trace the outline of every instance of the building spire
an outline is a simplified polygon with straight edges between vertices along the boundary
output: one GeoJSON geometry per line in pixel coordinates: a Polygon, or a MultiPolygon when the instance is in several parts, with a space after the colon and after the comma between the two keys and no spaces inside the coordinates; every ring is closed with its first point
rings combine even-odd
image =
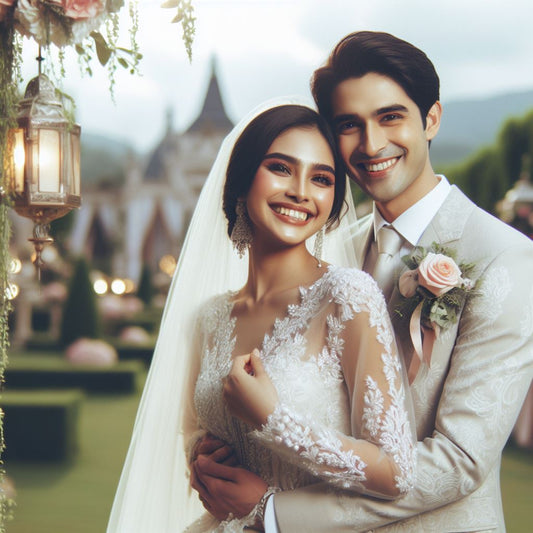
{"type": "Polygon", "coordinates": [[[218,81],[218,64],[215,56],[212,56],[210,63],[210,78],[202,109],[198,117],[189,128],[187,133],[194,132],[200,132],[219,131],[228,132],[233,126],[233,124],[226,114],[218,81]]]}

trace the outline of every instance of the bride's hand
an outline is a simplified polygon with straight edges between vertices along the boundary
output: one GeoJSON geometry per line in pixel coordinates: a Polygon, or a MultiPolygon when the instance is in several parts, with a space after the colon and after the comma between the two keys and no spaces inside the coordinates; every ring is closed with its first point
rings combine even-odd
{"type": "Polygon", "coordinates": [[[273,412],[278,401],[277,391],[263,367],[258,350],[254,350],[253,353],[235,357],[232,368],[225,381],[223,391],[225,401],[231,413],[258,430],[266,423],[268,415],[273,412]]]}

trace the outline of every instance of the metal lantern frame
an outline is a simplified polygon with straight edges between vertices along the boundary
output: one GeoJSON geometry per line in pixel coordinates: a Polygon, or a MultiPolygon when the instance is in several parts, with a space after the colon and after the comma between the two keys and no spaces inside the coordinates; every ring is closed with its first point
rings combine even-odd
{"type": "Polygon", "coordinates": [[[66,117],[65,110],[54,86],[47,76],[39,72],[38,76],[31,80],[27,86],[24,97],[19,104],[17,119],[18,127],[10,130],[9,138],[11,159],[9,177],[9,192],[15,210],[19,215],[32,219],[34,223],[33,238],[28,239],[33,243],[36,253],[34,263],[39,270],[42,265],[41,252],[45,245],[53,241],[49,234],[49,223],[81,205],[80,174],[80,138],[81,128],[66,117]]]}

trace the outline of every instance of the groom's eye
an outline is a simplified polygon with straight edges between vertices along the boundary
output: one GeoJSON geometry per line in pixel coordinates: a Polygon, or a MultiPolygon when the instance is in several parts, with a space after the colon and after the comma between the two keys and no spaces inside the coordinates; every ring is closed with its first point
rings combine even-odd
{"type": "Polygon", "coordinates": [[[403,117],[399,114],[395,113],[389,113],[391,114],[387,114],[382,117],[382,121],[387,122],[393,121],[396,120],[400,119],[403,117]]]}
{"type": "Polygon", "coordinates": [[[358,128],[358,124],[354,121],[346,121],[341,123],[340,123],[336,126],[336,130],[338,134],[342,135],[343,134],[347,134],[353,132],[354,130],[358,128]]]}

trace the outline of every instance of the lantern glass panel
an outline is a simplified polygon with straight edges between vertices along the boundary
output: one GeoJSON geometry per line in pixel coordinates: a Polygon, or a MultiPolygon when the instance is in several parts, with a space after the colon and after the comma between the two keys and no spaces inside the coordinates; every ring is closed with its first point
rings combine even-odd
{"type": "Polygon", "coordinates": [[[24,180],[25,158],[24,129],[20,128],[15,128],[10,130],[10,134],[9,143],[10,143],[9,150],[12,155],[11,189],[17,193],[22,193],[24,190],[24,180]]]}
{"type": "Polygon", "coordinates": [[[43,128],[38,130],[38,156],[34,163],[37,162],[37,168],[34,167],[33,178],[37,180],[36,184],[38,192],[60,192],[61,182],[61,161],[62,157],[61,136],[60,132],[56,130],[43,128]]]}
{"type": "Polygon", "coordinates": [[[71,145],[70,157],[72,168],[70,174],[72,182],[69,192],[74,195],[79,196],[80,194],[80,140],[79,133],[71,132],[69,136],[71,145]]]}

